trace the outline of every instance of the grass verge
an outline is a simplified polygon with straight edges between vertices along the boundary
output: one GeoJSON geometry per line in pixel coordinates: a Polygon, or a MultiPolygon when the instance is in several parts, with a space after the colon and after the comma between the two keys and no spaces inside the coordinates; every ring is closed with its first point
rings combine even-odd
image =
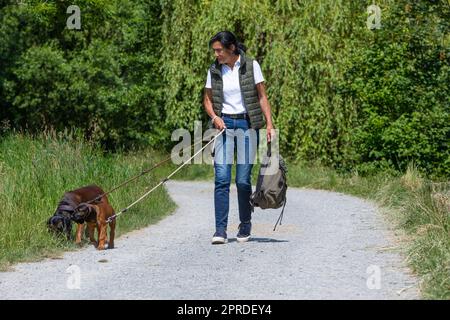
{"type": "MultiPolygon", "coordinates": [[[[35,137],[17,133],[3,137],[0,141],[0,213],[0,270],[7,270],[13,263],[36,260],[46,257],[57,257],[61,252],[78,248],[74,245],[62,239],[56,239],[47,232],[46,221],[53,213],[64,192],[91,184],[97,184],[105,190],[109,189],[146,168],[150,167],[160,160],[156,152],[149,150],[138,154],[116,155],[103,154],[99,149],[71,133],[58,135],[54,133],[48,132],[35,137]]],[[[118,218],[117,227],[117,236],[153,223],[174,210],[176,206],[163,188],[158,188],[147,198],[118,218]]],[[[109,197],[110,202],[117,212],[128,205],[145,192],[146,187],[155,185],[158,177],[151,173],[113,193],[109,197]]]]}

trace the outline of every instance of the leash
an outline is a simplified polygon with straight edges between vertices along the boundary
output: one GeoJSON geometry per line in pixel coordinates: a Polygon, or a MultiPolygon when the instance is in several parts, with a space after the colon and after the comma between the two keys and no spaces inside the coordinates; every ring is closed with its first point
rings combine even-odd
{"type": "Polygon", "coordinates": [[[173,172],[165,178],[162,180],[155,186],[150,190],[142,195],[142,196],[125,208],[121,210],[117,213],[108,218],[106,221],[108,223],[112,222],[112,220],[116,219],[119,215],[123,214],[136,204],[141,201],[161,185],[168,181],[169,179],[183,167],[202,151],[212,142],[216,140],[218,136],[219,136],[225,131],[224,127],[217,135],[198,151],[190,158],[183,163],[173,172]]]}
{"type": "MultiPolygon", "coordinates": [[[[146,174],[165,163],[171,160],[171,156],[167,158],[156,164],[152,167],[143,171],[137,175],[125,181],[104,193],[99,195],[93,199],[86,202],[84,203],[88,204],[91,204],[95,202],[99,201],[105,196],[115,191],[125,185],[137,179],[146,174]]],[[[198,142],[193,144],[189,147],[191,148],[197,145],[198,144],[203,142],[204,141],[200,141],[198,142]]],[[[214,142],[213,149],[215,145],[215,140],[217,136],[221,134],[224,131],[222,130],[212,141],[214,140],[214,142]]],[[[214,150],[212,150],[212,156],[214,156],[214,150]]]]}
{"type": "Polygon", "coordinates": [[[89,204],[98,201],[105,196],[109,194],[123,186],[137,179],[147,173],[160,166],[171,159],[171,157],[168,158],[163,160],[152,167],[143,171],[139,174],[127,180],[110,190],[101,194],[95,198],[84,203],[89,204]]]}

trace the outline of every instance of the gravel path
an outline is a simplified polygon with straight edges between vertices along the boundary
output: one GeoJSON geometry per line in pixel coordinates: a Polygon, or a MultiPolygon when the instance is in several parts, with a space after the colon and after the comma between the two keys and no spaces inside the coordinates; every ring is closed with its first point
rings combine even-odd
{"type": "Polygon", "coordinates": [[[397,250],[392,250],[391,234],[373,204],[355,197],[324,191],[289,188],[283,224],[273,233],[272,229],[280,210],[254,210],[252,240],[242,244],[235,241],[238,221],[236,188],[232,185],[230,197],[229,244],[211,246],[210,241],[214,230],[213,191],[214,187],[211,182],[186,182],[170,181],[165,184],[170,194],[179,207],[174,213],[156,224],[117,238],[115,250],[97,251],[91,247],[64,254],[62,259],[49,259],[35,263],[24,263],[16,266],[15,271],[0,273],[0,298],[5,299],[418,299],[417,280],[410,274],[397,250]],[[74,279],[79,270],[79,283],[74,279]]]}

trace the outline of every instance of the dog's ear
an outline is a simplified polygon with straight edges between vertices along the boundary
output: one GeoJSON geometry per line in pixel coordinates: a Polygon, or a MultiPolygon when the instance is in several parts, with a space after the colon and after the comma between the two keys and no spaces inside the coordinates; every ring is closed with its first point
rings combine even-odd
{"type": "Polygon", "coordinates": [[[95,205],[90,205],[92,204],[88,205],[88,210],[89,214],[96,214],[97,212],[97,208],[96,210],[97,206],[95,205]]]}
{"type": "Polygon", "coordinates": [[[75,212],[83,212],[83,213],[88,211],[88,205],[85,203],[81,203],[76,207],[75,212]]]}

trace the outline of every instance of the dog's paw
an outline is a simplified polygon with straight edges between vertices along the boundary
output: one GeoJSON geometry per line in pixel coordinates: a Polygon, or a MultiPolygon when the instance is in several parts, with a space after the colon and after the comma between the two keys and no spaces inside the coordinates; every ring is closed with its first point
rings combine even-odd
{"type": "Polygon", "coordinates": [[[103,243],[105,244],[100,244],[97,246],[97,250],[104,250],[108,249],[108,243],[103,243]]]}

